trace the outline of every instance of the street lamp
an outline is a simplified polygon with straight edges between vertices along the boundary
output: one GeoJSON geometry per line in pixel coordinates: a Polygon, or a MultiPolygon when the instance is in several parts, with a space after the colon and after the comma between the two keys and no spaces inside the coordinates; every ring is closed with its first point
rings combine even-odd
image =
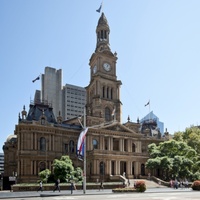
{"type": "MultiPolygon", "coordinates": [[[[83,158],[84,164],[83,168],[84,166],[83,173],[83,192],[85,195],[86,191],[86,134],[88,129],[91,128],[96,128],[101,126],[105,124],[104,123],[97,125],[92,126],[90,127],[86,127],[86,108],[84,108],[84,115],[83,119],[84,121],[83,126],[80,120],[80,118],[77,118],[80,124],[84,130],[84,131],[82,131],[79,137],[82,141],[82,138],[84,138],[83,144],[84,148],[84,152],[83,155],[84,153],[83,158]],[[85,131],[85,134],[84,132],[85,131]],[[82,134],[83,133],[83,136],[82,134]]],[[[113,123],[113,121],[109,122],[112,123],[113,123]]],[[[78,143],[80,142],[79,140],[78,143]]]]}

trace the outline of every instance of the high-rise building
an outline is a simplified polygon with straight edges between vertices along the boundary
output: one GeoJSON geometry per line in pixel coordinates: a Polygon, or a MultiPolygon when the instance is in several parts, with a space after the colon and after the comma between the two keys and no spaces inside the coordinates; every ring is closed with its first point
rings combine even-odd
{"type": "Polygon", "coordinates": [[[64,120],[71,119],[71,118],[83,115],[85,106],[86,104],[86,89],[83,87],[78,86],[69,84],[65,84],[65,86],[62,86],[62,69],[57,70],[54,68],[49,67],[45,67],[45,72],[42,76],[42,82],[41,93],[38,89],[35,93],[35,95],[34,102],[38,101],[39,102],[47,102],[52,106],[55,117],[60,116],[62,116],[63,121],[64,120]]]}
{"type": "Polygon", "coordinates": [[[164,132],[164,123],[160,121],[158,117],[152,112],[154,111],[152,111],[149,113],[144,117],[140,120],[141,125],[144,124],[149,125],[149,128],[151,128],[151,131],[156,132],[153,130],[159,131],[163,136],[164,132]]]}
{"type": "Polygon", "coordinates": [[[78,86],[67,84],[63,87],[63,107],[62,112],[64,113],[61,113],[63,117],[63,119],[70,119],[74,117],[82,116],[84,114],[84,110],[86,103],[86,89],[78,86]]]}
{"type": "Polygon", "coordinates": [[[4,154],[2,153],[0,153],[0,174],[3,174],[4,172],[4,154]]]}
{"type": "Polygon", "coordinates": [[[41,83],[42,87],[41,88],[41,98],[42,102],[48,101],[47,102],[52,104],[54,115],[57,117],[59,114],[60,111],[62,116],[62,113],[62,75],[62,71],[61,69],[57,70],[54,68],[49,67],[45,67],[45,72],[46,73],[42,74],[41,80],[42,78],[41,83]]]}

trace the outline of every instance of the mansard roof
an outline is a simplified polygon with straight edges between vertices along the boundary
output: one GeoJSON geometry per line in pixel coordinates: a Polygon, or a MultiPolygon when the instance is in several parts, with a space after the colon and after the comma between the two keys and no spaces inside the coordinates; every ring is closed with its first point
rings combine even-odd
{"type": "Polygon", "coordinates": [[[30,105],[28,114],[26,118],[27,121],[34,121],[32,120],[39,121],[43,115],[43,118],[44,116],[46,120],[50,123],[57,123],[55,117],[53,113],[53,109],[50,103],[49,105],[48,102],[40,101],[36,101],[38,102],[31,103],[30,105]]]}

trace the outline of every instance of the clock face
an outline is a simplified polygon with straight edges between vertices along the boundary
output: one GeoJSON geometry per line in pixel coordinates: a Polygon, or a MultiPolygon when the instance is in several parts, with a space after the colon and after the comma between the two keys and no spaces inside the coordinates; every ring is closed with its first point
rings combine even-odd
{"type": "Polygon", "coordinates": [[[111,69],[111,67],[109,63],[105,63],[104,62],[103,67],[106,71],[110,71],[111,69]]]}
{"type": "Polygon", "coordinates": [[[97,72],[97,68],[96,64],[93,68],[93,73],[95,74],[97,72]]]}

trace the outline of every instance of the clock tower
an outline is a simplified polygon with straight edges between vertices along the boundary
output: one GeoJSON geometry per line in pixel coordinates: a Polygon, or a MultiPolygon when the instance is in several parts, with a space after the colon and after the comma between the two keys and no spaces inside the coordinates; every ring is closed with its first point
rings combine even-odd
{"type": "Polygon", "coordinates": [[[116,73],[116,69],[117,53],[112,53],[110,48],[109,39],[110,29],[106,18],[103,12],[99,18],[96,30],[96,36],[97,40],[95,52],[92,55],[89,62],[90,68],[90,84],[86,87],[87,93],[87,102],[86,106],[87,122],[87,126],[97,125],[103,123],[108,123],[114,120],[121,122],[121,110],[120,91],[121,81],[117,79],[116,73]]]}

